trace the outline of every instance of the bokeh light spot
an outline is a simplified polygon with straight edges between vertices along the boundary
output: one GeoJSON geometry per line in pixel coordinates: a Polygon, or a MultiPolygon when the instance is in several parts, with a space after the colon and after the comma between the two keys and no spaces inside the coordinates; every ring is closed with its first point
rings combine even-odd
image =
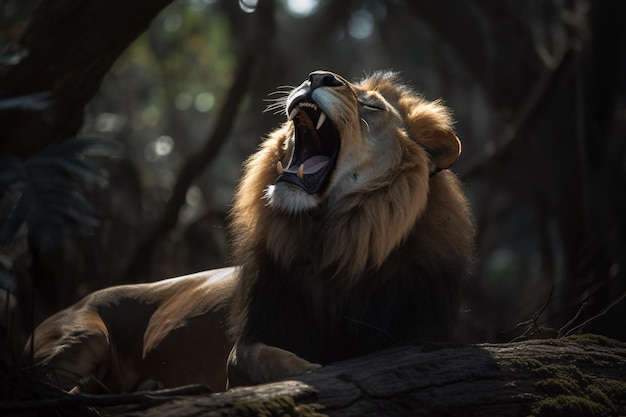
{"type": "Polygon", "coordinates": [[[253,13],[256,9],[258,4],[258,0],[239,0],[239,5],[240,9],[246,13],[253,13]]]}
{"type": "Polygon", "coordinates": [[[299,18],[307,17],[315,13],[319,7],[321,1],[317,0],[285,0],[284,3],[286,9],[288,13],[295,17],[301,17],[299,18]]]}
{"type": "Polygon", "coordinates": [[[154,142],[154,153],[159,157],[163,157],[169,155],[172,151],[174,147],[174,141],[171,137],[166,135],[159,136],[154,142]]]}
{"type": "Polygon", "coordinates": [[[168,16],[167,16],[163,24],[164,28],[167,32],[174,32],[178,30],[182,25],[182,17],[178,14],[172,14],[168,16]]]}
{"type": "Polygon", "coordinates": [[[348,32],[352,38],[360,40],[365,39],[372,35],[374,28],[374,20],[373,16],[369,11],[361,9],[352,13],[348,23],[348,32]]]}
{"type": "Polygon", "coordinates": [[[194,106],[197,111],[202,112],[206,112],[210,111],[213,107],[215,103],[215,97],[213,93],[209,92],[205,92],[198,94],[194,102],[194,106]]]}

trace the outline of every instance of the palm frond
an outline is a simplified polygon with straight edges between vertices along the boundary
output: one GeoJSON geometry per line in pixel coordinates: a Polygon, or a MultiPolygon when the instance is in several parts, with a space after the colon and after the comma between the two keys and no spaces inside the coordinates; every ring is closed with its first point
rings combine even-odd
{"type": "Polygon", "coordinates": [[[53,146],[25,160],[14,157],[3,157],[0,167],[0,188],[4,189],[0,203],[0,215],[3,220],[0,226],[0,244],[9,244],[24,223],[28,228],[28,234],[31,239],[46,239],[55,238],[70,230],[91,230],[99,225],[97,213],[85,198],[84,194],[89,184],[105,185],[106,181],[103,173],[88,160],[83,155],[114,155],[117,149],[109,142],[97,139],[83,140],[73,139],[53,146]]]}

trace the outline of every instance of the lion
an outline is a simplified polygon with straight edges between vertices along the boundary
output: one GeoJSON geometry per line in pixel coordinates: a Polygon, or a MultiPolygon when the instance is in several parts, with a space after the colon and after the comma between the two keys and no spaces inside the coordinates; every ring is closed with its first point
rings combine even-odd
{"type": "Polygon", "coordinates": [[[258,151],[247,160],[229,218],[234,267],[157,282],[103,289],[43,322],[35,331],[31,347],[37,363],[62,371],[68,377],[65,386],[92,392],[102,387],[121,392],[202,382],[217,389],[270,382],[299,375],[324,365],[400,345],[451,340],[460,307],[461,288],[471,268],[475,229],[471,211],[456,176],[449,170],[461,154],[461,144],[454,131],[452,114],[441,101],[428,101],[401,81],[398,74],[382,70],[353,83],[330,71],[316,71],[278,103],[288,120],[264,139],[258,151]]]}
{"type": "Polygon", "coordinates": [[[453,173],[448,170],[461,154],[461,144],[454,132],[450,111],[439,101],[428,101],[403,84],[393,72],[377,72],[356,84],[328,71],[315,71],[286,97],[285,108],[289,121],[265,139],[259,151],[249,159],[232,207],[232,227],[236,261],[241,265],[231,316],[231,332],[236,342],[229,359],[230,385],[258,384],[296,375],[323,365],[399,345],[450,340],[460,305],[460,288],[471,266],[475,230],[469,206],[453,173]]]}

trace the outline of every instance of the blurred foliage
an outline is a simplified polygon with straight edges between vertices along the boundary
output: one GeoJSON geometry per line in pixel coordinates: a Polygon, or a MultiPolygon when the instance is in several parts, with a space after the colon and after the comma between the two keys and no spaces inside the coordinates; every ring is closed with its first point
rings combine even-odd
{"type": "Polygon", "coordinates": [[[11,242],[22,225],[27,225],[29,239],[39,244],[44,240],[57,241],[69,228],[92,229],[99,226],[93,206],[83,198],[85,185],[96,183],[103,185],[104,178],[98,169],[83,159],[84,154],[110,154],[112,143],[95,140],[72,140],[54,146],[24,161],[11,155],[0,155],[0,188],[4,190],[0,204],[0,217],[4,219],[0,229],[0,245],[7,245],[11,242]]]}
{"type": "MultiPolygon", "coordinates": [[[[24,254],[25,246],[33,257],[34,266],[33,281],[39,281],[42,288],[50,288],[54,283],[48,282],[41,276],[47,266],[39,265],[41,256],[35,256],[46,247],[56,246],[72,233],[93,234],[100,224],[98,210],[85,198],[91,185],[106,186],[106,179],[98,168],[85,159],[86,155],[103,155],[110,156],[114,150],[113,142],[93,139],[89,140],[74,139],[53,146],[25,160],[9,155],[0,155],[0,217],[3,221],[0,225],[0,255],[4,255],[7,265],[1,265],[0,288],[14,293],[25,284],[17,281],[17,277],[6,269],[17,259],[5,258],[9,254],[24,254]]],[[[47,291],[51,295],[57,291],[47,291]]],[[[7,296],[5,302],[10,303],[7,296]]]]}
{"type": "Polygon", "coordinates": [[[235,62],[230,25],[226,15],[210,7],[206,1],[174,2],[154,21],[148,31],[133,43],[112,69],[103,84],[102,93],[90,104],[85,131],[106,137],[123,137],[129,157],[139,166],[147,166],[148,170],[139,170],[146,191],[142,197],[142,203],[152,221],[158,217],[158,207],[166,201],[175,182],[175,173],[180,167],[186,154],[199,147],[208,131],[207,124],[215,114],[215,107],[222,99],[231,82],[235,62]]]}

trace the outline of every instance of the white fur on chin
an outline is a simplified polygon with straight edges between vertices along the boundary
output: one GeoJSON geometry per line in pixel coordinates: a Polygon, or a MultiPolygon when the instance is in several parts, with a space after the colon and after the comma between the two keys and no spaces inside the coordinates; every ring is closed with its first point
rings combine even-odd
{"type": "Polygon", "coordinates": [[[307,193],[300,188],[294,185],[286,183],[279,183],[268,186],[265,191],[265,198],[268,202],[267,204],[273,209],[281,211],[291,215],[310,210],[317,207],[318,203],[316,197],[307,193]]]}

